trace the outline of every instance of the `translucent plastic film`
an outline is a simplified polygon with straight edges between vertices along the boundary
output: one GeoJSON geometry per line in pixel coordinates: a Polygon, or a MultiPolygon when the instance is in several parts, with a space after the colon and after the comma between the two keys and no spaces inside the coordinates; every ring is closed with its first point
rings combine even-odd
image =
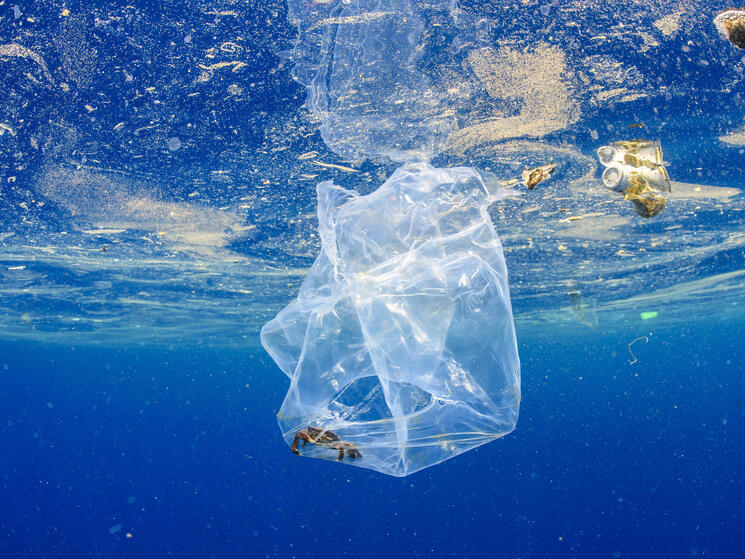
{"type": "Polygon", "coordinates": [[[511,432],[517,421],[520,398],[520,370],[503,250],[487,211],[488,205],[503,195],[503,191],[486,182],[471,168],[438,169],[427,165],[401,167],[375,192],[364,197],[326,181],[318,186],[318,219],[323,248],[294,301],[261,329],[262,344],[292,381],[278,416],[285,441],[298,453],[346,462],[400,477],[442,461],[511,432]]]}
{"type": "Polygon", "coordinates": [[[321,121],[321,133],[328,147],[348,159],[388,157],[396,161],[427,160],[440,149],[451,129],[453,114],[444,107],[444,87],[433,85],[422,66],[423,44],[427,30],[423,18],[425,13],[449,12],[453,1],[439,0],[423,2],[419,0],[334,0],[319,2],[304,0],[288,0],[290,19],[298,28],[299,36],[293,52],[295,78],[308,88],[308,107],[321,121]]]}

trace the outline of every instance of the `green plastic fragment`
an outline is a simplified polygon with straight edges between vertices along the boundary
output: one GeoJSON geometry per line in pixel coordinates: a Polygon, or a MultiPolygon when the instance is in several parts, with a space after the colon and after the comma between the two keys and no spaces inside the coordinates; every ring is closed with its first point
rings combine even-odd
{"type": "Polygon", "coordinates": [[[642,320],[647,320],[655,318],[659,315],[657,311],[647,311],[645,312],[641,312],[640,315],[642,320]]]}

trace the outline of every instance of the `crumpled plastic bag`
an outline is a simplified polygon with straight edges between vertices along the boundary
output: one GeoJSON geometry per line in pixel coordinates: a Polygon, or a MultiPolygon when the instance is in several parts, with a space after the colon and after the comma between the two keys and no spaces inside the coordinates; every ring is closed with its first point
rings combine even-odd
{"type": "Polygon", "coordinates": [[[323,247],[294,300],[260,331],[263,345],[290,380],[290,387],[277,418],[285,439],[298,453],[352,464],[396,476],[405,476],[512,432],[517,422],[520,398],[520,368],[503,249],[487,211],[488,205],[506,194],[495,181],[486,181],[472,168],[443,169],[422,165],[399,168],[378,190],[364,197],[326,181],[317,186],[319,229],[323,247]]]}

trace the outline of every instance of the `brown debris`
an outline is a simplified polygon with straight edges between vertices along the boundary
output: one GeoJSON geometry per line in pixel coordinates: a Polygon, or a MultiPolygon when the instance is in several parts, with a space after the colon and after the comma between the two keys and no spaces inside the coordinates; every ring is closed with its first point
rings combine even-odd
{"type": "Polygon", "coordinates": [[[656,193],[649,181],[641,174],[634,174],[631,178],[631,184],[626,190],[624,194],[624,199],[632,202],[635,212],[640,216],[644,218],[648,218],[656,216],[664,209],[666,202],[666,198],[656,193]]]}
{"type": "Polygon", "coordinates": [[[529,169],[526,167],[522,174],[522,181],[527,187],[531,191],[540,183],[550,178],[557,165],[555,164],[549,164],[529,169]]]}
{"type": "Polygon", "coordinates": [[[731,44],[740,49],[745,49],[745,10],[741,9],[730,9],[722,12],[715,17],[714,23],[720,33],[729,40],[731,44]]]}

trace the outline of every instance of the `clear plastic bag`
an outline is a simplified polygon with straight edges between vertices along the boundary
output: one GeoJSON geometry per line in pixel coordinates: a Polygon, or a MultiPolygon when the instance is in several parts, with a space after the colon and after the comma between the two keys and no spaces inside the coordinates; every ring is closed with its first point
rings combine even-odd
{"type": "Polygon", "coordinates": [[[331,0],[325,2],[311,2],[307,0],[288,0],[289,19],[298,28],[298,37],[293,52],[293,77],[308,88],[307,106],[320,120],[320,131],[327,146],[346,159],[389,158],[395,161],[428,160],[442,148],[453,125],[454,112],[448,109],[448,88],[439,83],[433,83],[422,60],[428,35],[433,34],[426,24],[425,17],[440,22],[434,13],[449,14],[456,4],[451,0],[331,0]]]}
{"type": "Polygon", "coordinates": [[[517,423],[520,398],[520,370],[503,250],[487,211],[488,204],[505,195],[504,191],[469,168],[440,169],[423,165],[399,168],[376,192],[364,197],[326,181],[318,186],[318,218],[323,248],[302,285],[297,298],[261,329],[262,344],[292,382],[277,418],[286,442],[298,453],[349,463],[400,477],[435,464],[511,432],[517,423]]]}

